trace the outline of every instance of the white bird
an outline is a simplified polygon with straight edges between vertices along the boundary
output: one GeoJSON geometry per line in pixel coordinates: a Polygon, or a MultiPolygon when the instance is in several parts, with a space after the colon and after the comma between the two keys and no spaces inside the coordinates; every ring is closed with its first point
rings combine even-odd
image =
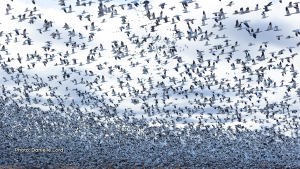
{"type": "Polygon", "coordinates": [[[254,11],[256,11],[260,10],[259,5],[257,4],[254,11]]]}
{"type": "Polygon", "coordinates": [[[212,45],[207,42],[209,41],[206,41],[205,46],[212,45]]]}
{"type": "Polygon", "coordinates": [[[234,4],[233,1],[229,1],[231,2],[226,6],[230,6],[230,7],[234,4]]]}
{"type": "Polygon", "coordinates": [[[274,31],[280,31],[282,30],[277,27],[279,26],[275,26],[274,29],[274,31]]]}
{"type": "Polygon", "coordinates": [[[296,48],[294,47],[287,47],[289,50],[291,54],[292,52],[292,48],[296,48]]]}
{"type": "Polygon", "coordinates": [[[292,8],[293,6],[292,2],[289,2],[288,8],[292,8]]]}
{"type": "Polygon", "coordinates": [[[279,35],[277,36],[276,36],[279,41],[281,36],[282,37],[284,35],[279,35]]]}
{"type": "Polygon", "coordinates": [[[295,15],[296,14],[300,13],[299,7],[298,4],[298,2],[294,8],[296,9],[295,15]]]}
{"type": "Polygon", "coordinates": [[[262,14],[261,14],[263,19],[267,18],[268,16],[267,17],[264,11],[263,10],[262,14]]]}
{"type": "Polygon", "coordinates": [[[207,20],[209,18],[206,18],[206,14],[204,10],[203,13],[202,20],[207,20]]]}
{"type": "Polygon", "coordinates": [[[291,15],[289,11],[288,7],[286,7],[286,15],[284,16],[290,16],[291,15]]]}

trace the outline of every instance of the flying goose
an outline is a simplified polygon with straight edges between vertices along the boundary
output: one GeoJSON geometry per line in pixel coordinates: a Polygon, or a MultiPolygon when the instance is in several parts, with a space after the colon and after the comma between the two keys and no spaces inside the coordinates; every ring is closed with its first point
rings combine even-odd
{"type": "Polygon", "coordinates": [[[231,2],[225,6],[230,6],[230,7],[234,4],[233,1],[229,1],[231,2]]]}
{"type": "Polygon", "coordinates": [[[291,15],[289,11],[288,7],[286,7],[286,15],[284,16],[290,16],[291,15]]]}

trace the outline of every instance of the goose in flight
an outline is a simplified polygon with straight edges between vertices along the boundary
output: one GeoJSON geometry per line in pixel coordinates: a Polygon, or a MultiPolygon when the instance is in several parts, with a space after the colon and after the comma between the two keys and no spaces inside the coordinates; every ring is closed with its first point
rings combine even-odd
{"type": "Polygon", "coordinates": [[[287,47],[289,50],[291,54],[292,52],[292,48],[296,48],[294,47],[287,47]]]}
{"type": "Polygon", "coordinates": [[[65,30],[71,29],[70,28],[69,26],[66,22],[63,28],[65,28],[65,30]]]}
{"type": "Polygon", "coordinates": [[[69,5],[69,9],[68,13],[71,13],[72,11],[72,7],[73,6],[69,5]]]}
{"type": "Polygon", "coordinates": [[[298,37],[299,34],[300,36],[300,29],[297,29],[292,31],[295,32],[296,37],[298,37]]]}
{"type": "Polygon", "coordinates": [[[266,31],[268,31],[273,30],[272,23],[273,22],[270,22],[268,27],[266,31]]]}
{"type": "Polygon", "coordinates": [[[293,5],[292,0],[291,3],[290,1],[288,6],[286,7],[291,8],[293,7],[293,5]]]}
{"type": "Polygon", "coordinates": [[[275,26],[274,29],[274,31],[280,31],[282,30],[277,27],[279,26],[275,26]]]}
{"type": "Polygon", "coordinates": [[[259,4],[257,4],[254,11],[256,11],[261,10],[259,8],[259,4]]]}
{"type": "Polygon", "coordinates": [[[179,16],[181,15],[175,15],[174,18],[175,16],[177,20],[180,21],[180,17],[179,16]]]}
{"type": "Polygon", "coordinates": [[[170,8],[169,9],[173,11],[173,9],[176,7],[174,6],[170,8]]]}
{"type": "Polygon", "coordinates": [[[207,20],[209,18],[206,18],[206,14],[204,10],[203,12],[203,15],[202,20],[207,20]]]}
{"type": "Polygon", "coordinates": [[[76,2],[76,6],[81,6],[80,1],[81,0],[77,0],[76,2]]]}
{"type": "Polygon", "coordinates": [[[230,7],[234,4],[233,1],[229,1],[231,2],[227,5],[225,6],[230,6],[230,7]]]}
{"type": "Polygon", "coordinates": [[[7,8],[8,10],[12,10],[11,6],[9,5],[11,4],[7,4],[7,8]]]}
{"type": "Polygon", "coordinates": [[[267,12],[271,10],[268,9],[268,5],[265,5],[264,8],[264,12],[267,12]]]}
{"type": "MultiPolygon", "coordinates": [[[[166,4],[164,3],[162,3],[157,6],[161,7],[163,10],[166,4]]],[[[172,8],[172,10],[173,10],[173,9],[172,8]]]]}
{"type": "Polygon", "coordinates": [[[83,15],[79,14],[81,15],[77,15],[79,18],[81,22],[82,20],[83,15]]]}
{"type": "Polygon", "coordinates": [[[262,15],[262,19],[264,19],[268,17],[268,15],[267,17],[264,11],[263,11],[261,15],[262,15]]]}
{"type": "Polygon", "coordinates": [[[124,10],[124,6],[127,4],[122,4],[118,5],[120,6],[122,10],[124,10]]]}
{"type": "Polygon", "coordinates": [[[69,7],[62,7],[64,8],[60,8],[66,13],[67,13],[67,10],[65,10],[69,7]]]}
{"type": "Polygon", "coordinates": [[[279,41],[281,36],[282,37],[284,35],[279,35],[277,36],[276,36],[279,41]]]}
{"type": "MultiPolygon", "coordinates": [[[[252,32],[252,36],[256,39],[256,33],[254,32],[252,32]]],[[[250,45],[249,44],[249,46],[250,46],[250,45]]]]}
{"type": "Polygon", "coordinates": [[[291,15],[289,11],[288,7],[286,7],[286,15],[284,16],[290,16],[291,15]]]}
{"type": "Polygon", "coordinates": [[[296,9],[295,15],[296,14],[300,13],[299,7],[298,4],[298,2],[294,8],[296,9]]]}
{"type": "Polygon", "coordinates": [[[20,35],[19,30],[21,30],[16,28],[14,31],[15,31],[16,35],[20,35]]]}
{"type": "Polygon", "coordinates": [[[133,1],[130,3],[133,3],[137,8],[139,5],[139,3],[137,1],[133,1]]]}

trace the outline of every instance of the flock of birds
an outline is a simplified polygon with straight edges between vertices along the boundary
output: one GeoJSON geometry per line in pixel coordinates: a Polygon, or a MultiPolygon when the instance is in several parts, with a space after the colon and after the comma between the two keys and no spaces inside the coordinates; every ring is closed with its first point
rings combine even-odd
{"type": "MultiPolygon", "coordinates": [[[[179,2],[135,1],[122,3],[108,0],[91,1],[83,0],[70,1],[59,0],[58,5],[60,10],[57,15],[62,19],[51,20],[51,11],[46,8],[44,14],[38,6],[45,2],[32,0],[26,7],[16,0],[5,0],[5,13],[0,22],[0,62],[1,66],[0,107],[0,165],[22,165],[42,167],[46,165],[54,167],[67,165],[86,166],[111,166],[122,168],[126,166],[157,167],[163,166],[192,167],[280,167],[285,166],[300,167],[299,126],[299,103],[300,89],[297,81],[299,64],[298,53],[300,29],[287,27],[286,25],[273,25],[276,20],[267,14],[277,7],[285,12],[284,18],[299,16],[299,3],[276,1],[268,2],[260,9],[261,4],[251,7],[241,7],[229,17],[226,11],[235,8],[237,2],[231,1],[221,8],[211,14],[198,3],[192,0],[183,0],[179,2]],[[64,148],[64,153],[19,153],[16,148],[22,149],[41,148],[64,148]],[[254,23],[245,19],[249,13],[261,12],[254,23]],[[19,27],[11,30],[11,25],[19,27]]],[[[221,0],[213,3],[225,3],[221,0]]]]}

